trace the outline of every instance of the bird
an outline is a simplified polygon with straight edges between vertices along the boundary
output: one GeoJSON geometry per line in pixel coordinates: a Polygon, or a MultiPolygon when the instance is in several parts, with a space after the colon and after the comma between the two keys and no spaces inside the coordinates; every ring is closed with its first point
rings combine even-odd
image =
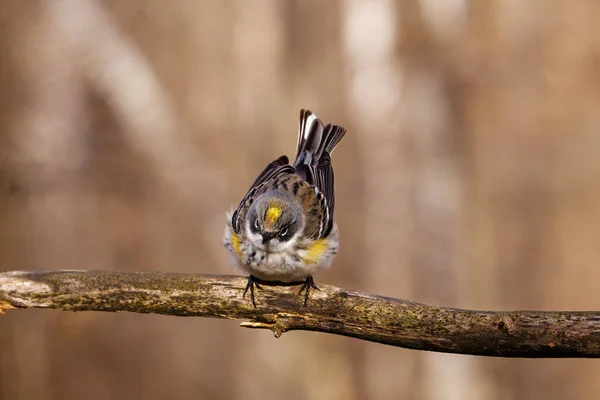
{"type": "Polygon", "coordinates": [[[337,125],[323,123],[314,113],[307,109],[301,109],[295,160],[291,166],[288,157],[284,155],[269,163],[254,181],[236,209],[226,214],[224,245],[232,254],[236,264],[249,276],[242,298],[250,291],[251,304],[256,308],[255,288],[262,289],[261,283],[301,284],[298,295],[305,294],[303,306],[307,306],[310,290],[320,290],[314,283],[313,275],[322,270],[329,268],[339,249],[339,230],[334,218],[335,195],[334,186],[334,172],[330,156],[345,135],[346,129],[337,125]]]}

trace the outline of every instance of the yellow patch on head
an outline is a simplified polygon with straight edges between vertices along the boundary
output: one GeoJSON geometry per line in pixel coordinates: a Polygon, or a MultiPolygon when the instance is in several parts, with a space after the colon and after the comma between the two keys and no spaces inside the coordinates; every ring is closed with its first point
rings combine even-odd
{"type": "Polygon", "coordinates": [[[309,264],[314,264],[318,262],[327,248],[328,240],[329,239],[323,238],[317,240],[308,246],[306,255],[303,260],[305,262],[309,264]]]}
{"type": "Polygon", "coordinates": [[[283,211],[281,206],[277,204],[271,204],[267,209],[265,216],[265,224],[268,225],[274,225],[277,223],[281,216],[283,211]]]}
{"type": "Polygon", "coordinates": [[[231,236],[232,245],[237,256],[241,259],[242,257],[242,252],[241,252],[239,236],[232,230],[232,238],[231,236]]]}

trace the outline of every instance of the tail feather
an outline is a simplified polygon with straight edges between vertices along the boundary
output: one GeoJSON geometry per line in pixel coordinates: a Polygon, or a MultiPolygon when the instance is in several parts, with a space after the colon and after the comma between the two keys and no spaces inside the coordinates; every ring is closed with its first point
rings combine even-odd
{"type": "Polygon", "coordinates": [[[334,173],[330,156],[347,131],[344,128],[336,125],[329,124],[325,126],[310,110],[301,110],[297,152],[294,168],[297,175],[312,185],[316,187],[317,195],[326,211],[325,215],[319,222],[318,237],[327,237],[333,228],[333,221],[335,200],[334,185],[334,173]]]}
{"type": "Polygon", "coordinates": [[[314,161],[314,155],[320,146],[323,133],[323,123],[309,110],[302,109],[300,116],[300,122],[298,134],[297,150],[294,165],[296,167],[303,164],[312,165],[314,161]]]}
{"type": "Polygon", "coordinates": [[[336,125],[329,124],[325,126],[323,135],[322,144],[318,155],[322,155],[324,151],[330,154],[333,152],[346,133],[346,131],[343,127],[336,125]]]}
{"type": "Polygon", "coordinates": [[[322,122],[315,114],[308,110],[303,109],[300,113],[300,119],[296,158],[294,164],[294,168],[299,169],[304,165],[315,168],[318,164],[319,160],[324,152],[331,154],[346,133],[345,129],[339,126],[328,124],[324,127],[322,122]]]}

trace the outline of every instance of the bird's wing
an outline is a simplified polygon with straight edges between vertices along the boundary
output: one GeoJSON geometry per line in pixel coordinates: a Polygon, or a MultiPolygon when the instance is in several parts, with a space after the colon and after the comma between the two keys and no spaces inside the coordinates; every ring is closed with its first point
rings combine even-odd
{"type": "Polygon", "coordinates": [[[324,222],[323,220],[323,228],[319,236],[324,237],[328,236],[333,226],[333,218],[335,202],[334,181],[334,173],[329,153],[325,151],[321,156],[315,172],[315,180],[314,184],[322,194],[324,198],[326,209],[326,217],[324,222]]]}

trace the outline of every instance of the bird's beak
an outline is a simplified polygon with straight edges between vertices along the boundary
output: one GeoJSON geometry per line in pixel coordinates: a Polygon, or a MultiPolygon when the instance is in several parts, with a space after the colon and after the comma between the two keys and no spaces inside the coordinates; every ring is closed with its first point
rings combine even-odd
{"type": "Polygon", "coordinates": [[[273,232],[264,232],[261,234],[262,238],[262,244],[264,244],[270,241],[275,235],[273,232]]]}

